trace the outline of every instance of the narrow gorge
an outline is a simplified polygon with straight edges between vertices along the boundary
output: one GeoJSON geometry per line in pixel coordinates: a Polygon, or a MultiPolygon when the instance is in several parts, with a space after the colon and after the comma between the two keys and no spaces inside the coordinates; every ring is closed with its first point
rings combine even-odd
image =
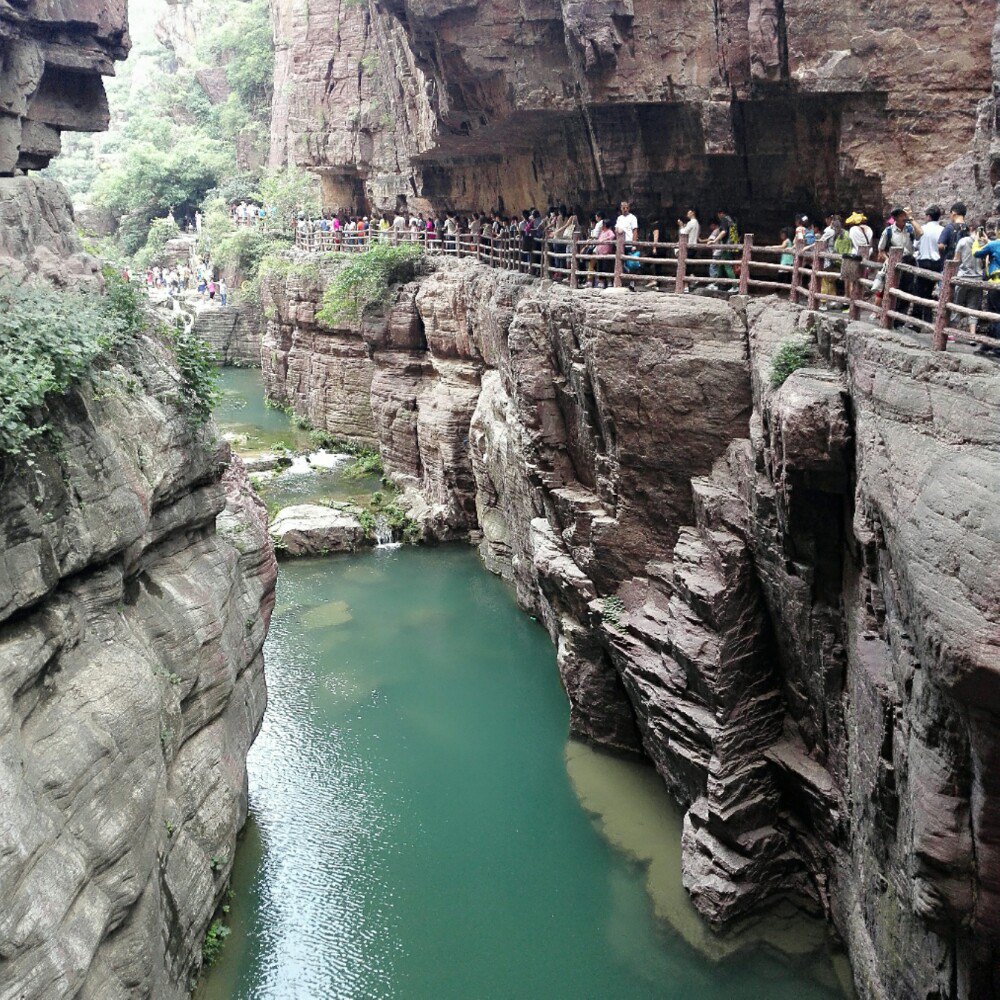
{"type": "Polygon", "coordinates": [[[0,1],[0,1000],[525,997],[978,1000],[1000,993],[1000,363],[952,337],[945,351],[889,315],[827,308],[814,274],[807,294],[686,284],[673,248],[669,291],[652,268],[566,278],[517,254],[502,268],[477,240],[465,255],[409,240],[389,220],[631,201],[641,223],[724,207],[764,246],[791,220],[847,205],[880,220],[892,205],[967,202],[968,217],[996,227],[1000,189],[1000,16],[988,0],[886,5],[627,0],[237,0],[120,0],[116,3],[0,1]],[[302,234],[343,215],[372,221],[366,238],[319,252],[302,234]]]}

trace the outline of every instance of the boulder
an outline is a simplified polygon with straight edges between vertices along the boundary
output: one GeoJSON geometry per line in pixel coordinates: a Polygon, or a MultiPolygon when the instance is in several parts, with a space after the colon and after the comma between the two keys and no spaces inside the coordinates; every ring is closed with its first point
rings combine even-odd
{"type": "Polygon", "coordinates": [[[317,504],[300,504],[282,509],[270,526],[270,534],[279,552],[289,556],[304,556],[338,552],[354,551],[371,543],[359,519],[360,509],[350,504],[328,506],[317,504]]]}

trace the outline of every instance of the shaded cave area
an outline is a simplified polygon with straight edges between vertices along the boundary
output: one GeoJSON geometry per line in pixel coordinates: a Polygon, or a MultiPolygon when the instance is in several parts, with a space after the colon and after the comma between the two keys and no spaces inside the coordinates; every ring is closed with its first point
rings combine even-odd
{"type": "Polygon", "coordinates": [[[573,112],[525,111],[467,136],[461,133],[440,138],[436,148],[412,161],[417,191],[407,190],[400,176],[367,179],[368,207],[408,206],[414,210],[470,212],[495,210],[511,215],[533,206],[544,212],[550,204],[577,206],[589,215],[598,209],[616,210],[620,199],[629,199],[643,226],[658,218],[670,229],[687,208],[695,207],[704,225],[720,207],[735,215],[742,232],[753,232],[770,241],[802,212],[817,220],[831,210],[845,215],[858,208],[876,219],[884,208],[881,178],[850,168],[840,152],[843,110],[848,99],[856,109],[859,95],[832,94],[808,95],[780,92],[764,100],[724,102],[590,106],[573,112]]]}

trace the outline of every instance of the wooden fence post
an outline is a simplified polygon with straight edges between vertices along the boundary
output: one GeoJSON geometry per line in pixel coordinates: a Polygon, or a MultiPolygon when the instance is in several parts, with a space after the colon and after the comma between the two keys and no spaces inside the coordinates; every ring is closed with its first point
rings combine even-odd
{"type": "Polygon", "coordinates": [[[933,347],[934,351],[946,351],[948,340],[946,330],[948,323],[948,308],[952,300],[953,292],[952,284],[958,268],[958,261],[949,260],[944,263],[938,301],[936,308],[934,324],[933,347]]]}
{"type": "Polygon", "coordinates": [[[800,238],[796,238],[793,247],[793,259],[790,292],[790,301],[795,304],[798,300],[801,282],[800,265],[801,255],[804,249],[804,241],[800,238]]]}
{"type": "Polygon", "coordinates": [[[686,266],[688,253],[688,237],[686,233],[682,233],[679,237],[676,261],[675,293],[683,293],[685,290],[686,266]]]}
{"type": "Polygon", "coordinates": [[[889,251],[884,288],[883,289],[880,317],[880,324],[882,328],[887,329],[892,327],[894,320],[889,314],[890,310],[894,310],[895,304],[895,291],[899,283],[899,275],[898,266],[901,261],[903,254],[902,248],[892,247],[889,251]]]}
{"type": "Polygon", "coordinates": [[[822,244],[825,250],[825,244],[818,240],[813,243],[812,247],[810,277],[808,288],[808,299],[807,306],[809,310],[815,310],[818,304],[817,295],[819,290],[820,250],[822,244]]]}
{"type": "Polygon", "coordinates": [[[570,273],[569,280],[570,288],[574,290],[578,288],[578,277],[577,273],[578,259],[578,242],[575,237],[571,240],[570,249],[570,273]]]}
{"type": "Polygon", "coordinates": [[[618,233],[616,240],[613,286],[616,288],[622,287],[623,264],[624,258],[624,233],[618,233]]]}
{"type": "Polygon", "coordinates": [[[741,261],[741,267],[739,279],[739,294],[745,295],[749,292],[750,269],[750,265],[753,242],[753,234],[747,233],[744,237],[741,261]]]}
{"type": "Polygon", "coordinates": [[[540,276],[543,280],[549,278],[549,263],[548,252],[549,244],[547,234],[544,234],[541,243],[541,252],[542,254],[540,272],[540,276]]]}

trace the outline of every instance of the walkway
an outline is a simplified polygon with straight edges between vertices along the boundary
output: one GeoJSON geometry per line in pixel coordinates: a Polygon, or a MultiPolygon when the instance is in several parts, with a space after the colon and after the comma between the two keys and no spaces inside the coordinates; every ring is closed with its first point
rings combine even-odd
{"type": "Polygon", "coordinates": [[[587,252],[592,241],[536,242],[533,251],[522,250],[519,238],[464,235],[453,237],[395,232],[368,234],[360,238],[351,234],[315,231],[296,233],[296,248],[311,253],[361,253],[375,241],[419,245],[428,253],[475,259],[486,265],[567,283],[573,290],[597,283],[676,293],[711,287],[743,294],[778,293],[809,309],[832,308],[844,311],[853,320],[864,320],[886,328],[901,324],[930,336],[930,347],[945,351],[950,343],[998,346],[998,341],[975,331],[1000,321],[1000,313],[954,303],[956,290],[965,286],[979,290],[973,300],[982,305],[992,287],[986,282],[956,276],[957,262],[946,262],[943,274],[902,263],[902,250],[894,247],[886,264],[863,258],[846,257],[827,249],[821,241],[807,247],[799,241],[792,251],[793,265],[780,264],[781,256],[789,251],[773,246],[755,246],[752,233],[722,249],[723,257],[713,258],[711,249],[701,245],[689,248],[685,237],[675,243],[634,242],[627,249],[620,235],[613,255],[597,256],[587,252]],[[923,296],[915,293],[921,286],[930,293],[923,296]],[[879,300],[874,290],[884,288],[879,300]],[[910,306],[914,315],[901,311],[910,306]]]}

